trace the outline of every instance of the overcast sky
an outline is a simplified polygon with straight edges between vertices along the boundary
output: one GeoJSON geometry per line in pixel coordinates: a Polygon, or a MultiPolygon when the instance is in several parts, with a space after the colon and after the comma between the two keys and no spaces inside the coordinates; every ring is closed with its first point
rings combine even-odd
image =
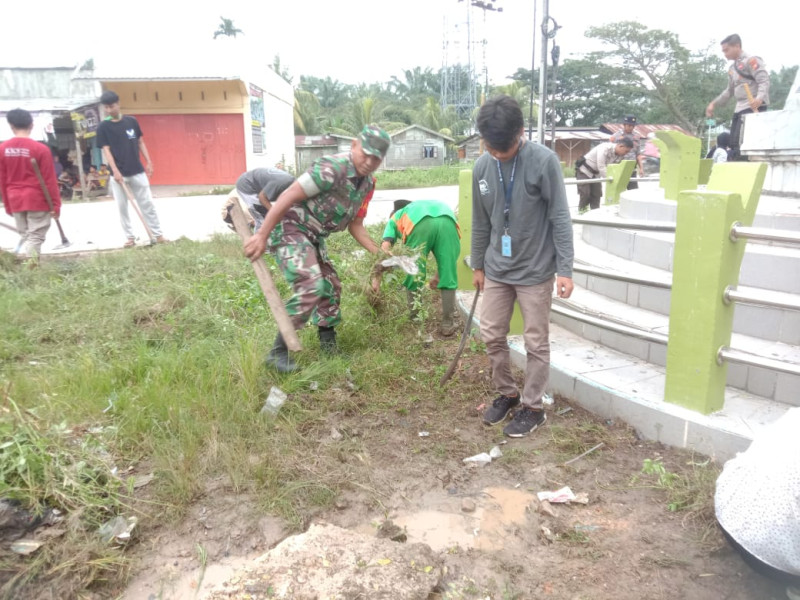
{"type": "MultiPolygon", "coordinates": [[[[396,3],[379,0],[289,0],[281,1],[225,0],[217,3],[140,0],[134,3],[90,3],[74,7],[52,0],[41,0],[35,3],[14,3],[0,24],[1,67],[70,65],[92,57],[101,73],[123,75],[135,66],[137,72],[152,69],[153,74],[181,75],[179,64],[184,60],[196,73],[202,54],[233,43],[257,63],[269,64],[277,53],[297,84],[301,74],[332,78],[347,83],[388,81],[393,74],[402,78],[403,70],[419,66],[437,70],[443,65],[443,41],[448,30],[450,63],[464,53],[466,34],[455,35],[456,26],[465,31],[466,0],[404,0],[396,3]],[[221,16],[231,19],[245,34],[234,40],[212,40],[221,16]]],[[[684,0],[629,2],[604,2],[600,0],[550,0],[550,14],[561,27],[556,37],[563,60],[597,48],[583,35],[589,26],[633,19],[648,27],[673,31],[688,48],[696,51],[711,44],[716,52],[721,39],[732,32],[740,33],[745,51],[762,56],[771,70],[800,63],[795,39],[797,24],[788,3],[778,0],[723,2],[684,0]]],[[[471,10],[478,40],[486,39],[485,51],[490,83],[500,84],[519,67],[530,68],[533,44],[534,0],[492,0],[503,12],[471,10]]],[[[480,62],[484,50],[480,43],[473,52],[480,62]]],[[[536,52],[538,64],[541,39],[537,26],[536,52]]],[[[541,0],[537,0],[537,21],[541,21],[541,0]]]]}

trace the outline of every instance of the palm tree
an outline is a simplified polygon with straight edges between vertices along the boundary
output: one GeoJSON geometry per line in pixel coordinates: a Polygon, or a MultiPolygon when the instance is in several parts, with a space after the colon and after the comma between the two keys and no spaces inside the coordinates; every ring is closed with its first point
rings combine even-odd
{"type": "Polygon", "coordinates": [[[237,34],[241,34],[245,35],[243,31],[235,27],[232,19],[227,19],[221,16],[221,22],[216,30],[213,35],[214,39],[221,35],[235,38],[237,34]]]}
{"type": "Polygon", "coordinates": [[[320,111],[320,105],[319,101],[313,93],[300,89],[295,90],[294,117],[295,135],[313,135],[321,133],[321,128],[319,115],[320,111]]]}

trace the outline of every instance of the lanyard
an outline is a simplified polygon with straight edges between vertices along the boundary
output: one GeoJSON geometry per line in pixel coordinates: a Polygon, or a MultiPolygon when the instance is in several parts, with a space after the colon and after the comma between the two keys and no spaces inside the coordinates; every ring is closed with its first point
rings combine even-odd
{"type": "MultiPolygon", "coordinates": [[[[496,160],[499,180],[505,194],[504,213],[504,233],[507,234],[509,226],[510,208],[511,198],[515,177],[515,173],[517,161],[519,154],[519,147],[513,161],[508,188],[505,184],[499,160],[496,160]]],[[[522,145],[520,141],[520,147],[522,145]]]]}

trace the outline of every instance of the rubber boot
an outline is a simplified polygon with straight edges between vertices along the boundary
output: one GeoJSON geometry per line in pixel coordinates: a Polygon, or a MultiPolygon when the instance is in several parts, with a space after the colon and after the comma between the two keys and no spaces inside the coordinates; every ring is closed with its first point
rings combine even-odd
{"type": "Polygon", "coordinates": [[[297,366],[290,356],[288,348],[280,332],[276,338],[272,348],[268,354],[265,362],[281,373],[287,373],[294,372],[297,368],[297,366]]]}
{"type": "Polygon", "coordinates": [[[332,327],[319,326],[318,333],[321,351],[326,354],[331,355],[338,353],[338,348],[336,340],[336,333],[334,328],[332,327]]]}
{"type": "Polygon", "coordinates": [[[440,335],[447,337],[451,336],[456,332],[457,328],[455,320],[455,306],[456,290],[448,289],[441,289],[442,319],[440,329],[440,335]]]}
{"type": "Polygon", "coordinates": [[[419,304],[421,300],[421,295],[418,290],[414,290],[406,289],[407,300],[410,318],[410,319],[414,320],[418,318],[419,314],[419,304]]]}

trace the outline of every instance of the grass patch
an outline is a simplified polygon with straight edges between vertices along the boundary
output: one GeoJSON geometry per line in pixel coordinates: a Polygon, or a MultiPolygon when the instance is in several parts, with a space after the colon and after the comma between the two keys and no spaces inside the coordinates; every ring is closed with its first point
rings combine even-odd
{"type": "Polygon", "coordinates": [[[683,524],[689,523],[699,532],[701,541],[714,545],[720,544],[720,537],[716,525],[714,506],[714,497],[716,482],[720,472],[719,467],[708,459],[698,462],[693,459],[689,460],[683,468],[673,471],[667,469],[660,457],[644,460],[642,470],[631,478],[631,485],[646,484],[665,492],[668,511],[683,513],[683,524]]]}
{"type": "MultiPolygon", "coordinates": [[[[0,271],[0,390],[5,390],[0,415],[2,487],[0,497],[16,500],[33,514],[59,508],[71,525],[64,537],[74,550],[62,551],[63,544],[47,544],[31,556],[0,562],[7,597],[26,597],[27,583],[34,579],[56,581],[67,597],[96,583],[124,580],[127,564],[124,551],[98,542],[97,526],[115,515],[138,516],[141,522],[179,519],[206,491],[212,479],[224,478],[226,489],[249,494],[262,511],[283,517],[292,526],[300,529],[315,511],[331,506],[339,494],[360,478],[369,484],[370,457],[358,432],[342,430],[342,439],[330,441],[331,421],[339,415],[371,419],[409,415],[434,397],[443,359],[416,334],[419,325],[408,318],[405,296],[396,281],[384,280],[381,311],[372,309],[363,294],[373,261],[348,234],[332,236],[328,247],[342,279],[344,324],[337,328],[342,356],[327,359],[320,352],[315,327],[299,332],[305,350],[296,357],[304,369],[287,376],[265,369],[263,361],[277,330],[237,237],[224,234],[204,243],[182,241],[141,252],[108,253],[81,259],[48,261],[35,271],[14,264],[0,271]],[[273,384],[291,395],[276,419],[258,413],[273,384]],[[154,473],[145,504],[132,498],[132,476],[154,473]]],[[[266,259],[285,298],[289,290],[270,257],[266,259]]],[[[380,226],[369,231],[378,240],[380,226]]]]}
{"type": "Polygon", "coordinates": [[[179,196],[182,197],[196,196],[207,195],[227,195],[233,190],[235,186],[231,185],[226,186],[215,186],[207,190],[192,190],[180,193],[179,196]]]}
{"type": "Polygon", "coordinates": [[[459,171],[472,168],[472,163],[461,163],[459,164],[445,165],[428,169],[412,168],[394,171],[381,171],[376,174],[376,189],[382,190],[391,189],[401,189],[458,185],[459,171]]]}
{"type": "MultiPolygon", "coordinates": [[[[585,420],[577,424],[564,425],[558,424],[551,424],[548,428],[552,443],[558,454],[560,460],[565,461],[576,457],[587,451],[602,442],[606,446],[613,446],[614,438],[608,429],[597,423],[589,420],[585,420]]],[[[584,458],[591,459],[601,453],[603,449],[599,449],[584,458]]]]}

